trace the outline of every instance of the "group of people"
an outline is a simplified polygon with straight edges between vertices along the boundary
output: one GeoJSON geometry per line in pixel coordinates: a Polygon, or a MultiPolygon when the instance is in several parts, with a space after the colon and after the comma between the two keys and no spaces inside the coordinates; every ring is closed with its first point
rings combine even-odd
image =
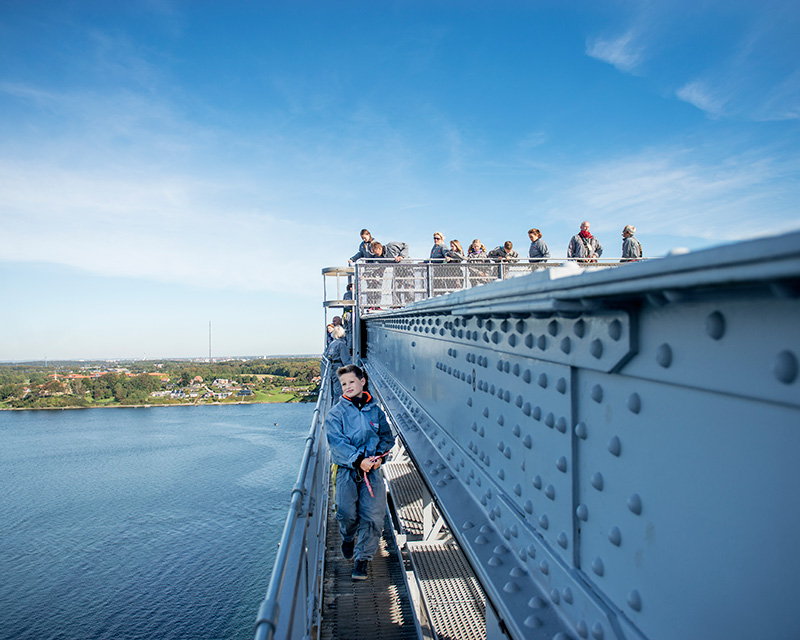
{"type": "MultiPolygon", "coordinates": [[[[486,260],[500,262],[515,262],[521,258],[513,247],[513,243],[509,240],[487,252],[486,246],[477,238],[464,250],[459,240],[454,239],[449,242],[449,249],[445,244],[445,236],[439,231],[433,233],[434,244],[430,252],[429,261],[458,262],[469,260],[486,260]]],[[[361,259],[393,259],[398,262],[409,256],[407,243],[394,241],[383,244],[374,239],[368,229],[362,229],[360,233],[362,241],[356,254],[349,259],[350,265],[361,259]]],[[[580,231],[571,238],[567,250],[567,257],[583,262],[595,262],[603,255],[603,248],[599,241],[590,233],[590,223],[586,220],[580,224],[580,231]]],[[[632,225],[626,225],[621,233],[623,238],[621,262],[640,260],[643,256],[641,244],[635,237],[636,228],[632,225]]],[[[527,233],[531,243],[528,252],[529,261],[545,261],[551,257],[549,249],[541,231],[532,227],[527,233]]]]}
{"type": "MultiPolygon", "coordinates": [[[[346,324],[338,315],[328,327],[329,341],[324,354],[330,362],[334,404],[327,414],[325,429],[334,467],[333,476],[336,513],[342,540],[341,551],[343,557],[354,561],[351,577],[357,581],[367,579],[370,562],[377,550],[382,531],[386,501],[386,492],[383,480],[378,471],[394,442],[386,416],[369,392],[366,372],[352,362],[352,356],[346,324]]],[[[444,234],[435,232],[430,261],[456,262],[471,260],[517,261],[519,257],[510,240],[489,251],[479,239],[474,239],[465,252],[459,240],[451,240],[447,249],[444,234]]],[[[408,244],[401,242],[381,243],[373,239],[368,229],[362,229],[359,250],[350,260],[351,264],[361,259],[392,259],[398,262],[408,257],[408,244]]],[[[584,220],[579,231],[570,241],[566,256],[585,262],[595,261],[603,254],[603,247],[590,231],[590,223],[584,220]]],[[[635,237],[635,227],[627,224],[623,230],[622,261],[634,261],[642,258],[641,245],[635,237]]],[[[550,252],[540,230],[532,227],[528,232],[531,243],[527,256],[532,261],[550,259],[550,252]]]]}

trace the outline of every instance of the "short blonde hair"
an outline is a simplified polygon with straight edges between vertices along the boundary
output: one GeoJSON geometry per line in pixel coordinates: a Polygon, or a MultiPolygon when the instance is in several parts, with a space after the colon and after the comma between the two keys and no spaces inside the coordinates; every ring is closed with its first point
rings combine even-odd
{"type": "Polygon", "coordinates": [[[334,339],[339,339],[344,337],[345,335],[345,329],[341,326],[335,326],[332,332],[334,339]]]}

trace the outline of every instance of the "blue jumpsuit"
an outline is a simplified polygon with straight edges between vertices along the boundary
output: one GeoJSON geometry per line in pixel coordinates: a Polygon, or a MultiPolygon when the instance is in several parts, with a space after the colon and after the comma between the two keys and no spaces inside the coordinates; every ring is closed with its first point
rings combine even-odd
{"type": "Polygon", "coordinates": [[[351,541],[358,538],[354,551],[354,559],[371,561],[377,549],[382,531],[386,504],[386,492],[382,476],[378,470],[373,470],[366,474],[375,497],[370,495],[361,469],[356,468],[362,457],[369,457],[389,451],[395,442],[384,412],[365,390],[362,395],[369,400],[360,408],[345,396],[329,410],[325,423],[326,434],[333,462],[339,466],[336,477],[336,490],[337,516],[343,541],[351,541]]]}

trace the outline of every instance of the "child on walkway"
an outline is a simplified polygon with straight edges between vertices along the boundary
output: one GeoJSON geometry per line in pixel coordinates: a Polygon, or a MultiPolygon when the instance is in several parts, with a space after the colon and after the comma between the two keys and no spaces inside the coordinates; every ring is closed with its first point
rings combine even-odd
{"type": "Polygon", "coordinates": [[[367,580],[368,565],[377,550],[382,532],[386,505],[386,492],[382,476],[378,472],[384,457],[395,443],[386,416],[367,390],[367,376],[360,367],[350,364],[337,370],[344,396],[329,411],[324,424],[332,460],[338,467],[335,478],[336,517],[338,521],[342,538],[341,550],[345,559],[356,558],[352,576],[352,580],[367,580]]]}

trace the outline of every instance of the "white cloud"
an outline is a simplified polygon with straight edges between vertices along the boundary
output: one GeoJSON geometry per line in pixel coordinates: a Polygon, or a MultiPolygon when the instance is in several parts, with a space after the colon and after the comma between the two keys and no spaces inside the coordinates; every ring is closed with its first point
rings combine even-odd
{"type": "Polygon", "coordinates": [[[573,184],[564,186],[557,205],[560,218],[582,219],[588,214],[598,232],[614,230],[626,223],[635,224],[643,232],[674,237],[699,238],[707,245],[752,237],[756,220],[758,235],[768,235],[799,227],[800,221],[794,210],[799,188],[780,179],[782,175],[797,172],[799,162],[772,155],[766,150],[716,159],[705,157],[702,149],[657,149],[631,156],[611,159],[577,172],[573,184]]]}
{"type": "Polygon", "coordinates": [[[706,83],[701,81],[692,81],[677,90],[676,95],[679,99],[693,105],[713,117],[718,117],[725,114],[724,106],[727,100],[714,93],[706,83]]]}
{"type": "Polygon", "coordinates": [[[615,39],[607,39],[597,38],[587,43],[586,52],[589,56],[612,65],[624,72],[633,72],[642,60],[642,48],[636,44],[638,39],[634,31],[630,31],[615,39]]]}

